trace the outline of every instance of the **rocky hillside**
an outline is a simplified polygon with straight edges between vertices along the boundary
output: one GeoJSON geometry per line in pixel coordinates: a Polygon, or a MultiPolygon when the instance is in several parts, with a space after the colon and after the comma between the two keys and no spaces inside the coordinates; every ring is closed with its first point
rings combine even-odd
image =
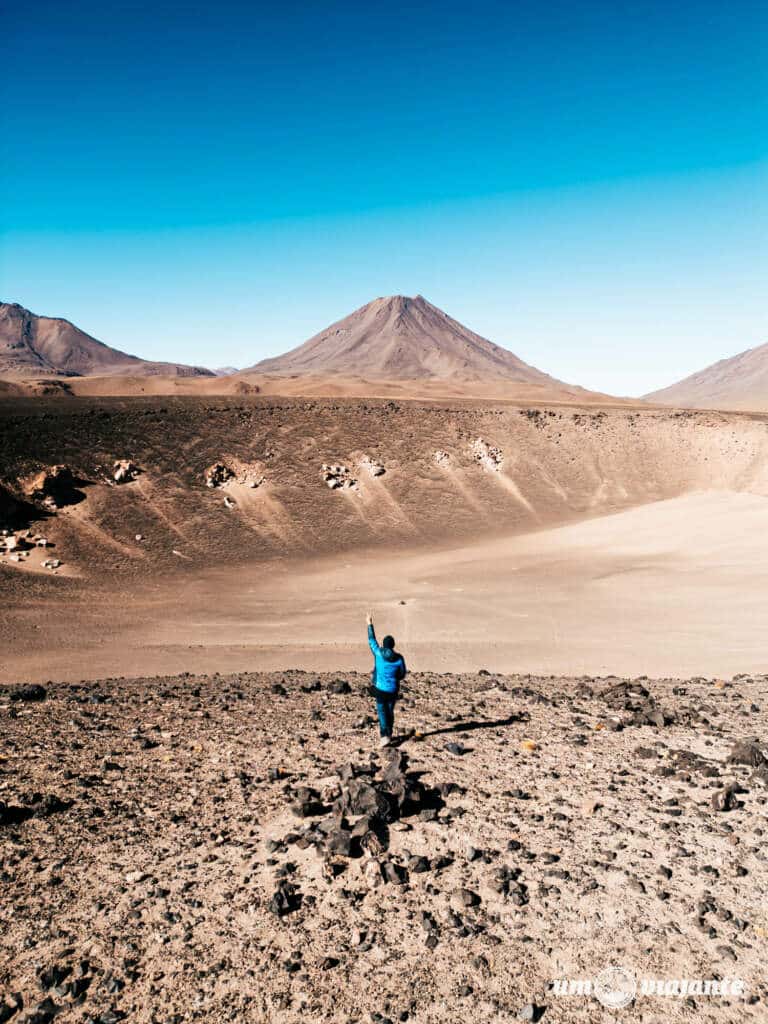
{"type": "Polygon", "coordinates": [[[185,376],[213,376],[212,372],[203,368],[180,364],[149,361],[117,350],[95,339],[64,319],[39,316],[15,303],[0,303],[0,377],[19,378],[57,376],[71,377],[120,375],[125,374],[185,376]]]}
{"type": "Polygon", "coordinates": [[[192,565],[242,564],[279,555],[302,557],[379,546],[439,545],[447,541],[506,535],[575,521],[699,490],[722,489],[768,495],[768,433],[764,419],[714,413],[448,403],[250,398],[233,399],[6,399],[0,406],[0,486],[27,510],[9,526],[32,525],[29,505],[37,510],[61,560],[87,574],[130,572],[144,574],[192,565]],[[115,481],[116,465],[128,460],[136,470],[129,480],[115,481]]]}

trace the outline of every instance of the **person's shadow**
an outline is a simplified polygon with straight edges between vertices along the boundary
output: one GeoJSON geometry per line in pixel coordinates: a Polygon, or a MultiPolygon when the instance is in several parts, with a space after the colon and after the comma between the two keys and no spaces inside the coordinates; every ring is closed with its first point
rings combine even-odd
{"type": "MultiPolygon", "coordinates": [[[[480,729],[499,728],[530,720],[527,713],[518,714],[514,713],[502,719],[461,722],[456,722],[444,727],[420,733],[420,738],[425,739],[432,736],[468,732],[480,729]]],[[[414,737],[415,731],[411,731],[399,741],[398,745],[414,737]]]]}

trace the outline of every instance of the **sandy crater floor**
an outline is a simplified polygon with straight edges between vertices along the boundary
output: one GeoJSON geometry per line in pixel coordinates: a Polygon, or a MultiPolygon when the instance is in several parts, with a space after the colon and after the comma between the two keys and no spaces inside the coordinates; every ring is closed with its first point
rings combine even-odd
{"type": "Polygon", "coordinates": [[[554,529],[438,550],[380,552],[197,570],[144,587],[79,591],[63,601],[57,592],[9,610],[4,622],[7,639],[0,681],[70,679],[101,675],[263,670],[292,666],[309,670],[364,669],[369,659],[361,624],[366,607],[371,606],[383,628],[395,634],[412,668],[426,670],[533,672],[688,676],[760,672],[766,669],[765,622],[768,587],[767,498],[730,492],[701,492],[554,529]]]}

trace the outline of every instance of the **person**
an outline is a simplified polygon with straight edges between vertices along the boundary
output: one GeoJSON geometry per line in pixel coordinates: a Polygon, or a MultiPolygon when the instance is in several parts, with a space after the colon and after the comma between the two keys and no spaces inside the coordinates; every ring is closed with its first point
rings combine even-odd
{"type": "Polygon", "coordinates": [[[394,638],[388,635],[383,638],[381,645],[377,642],[372,617],[370,613],[366,617],[369,645],[374,657],[374,668],[372,674],[372,693],[375,698],[380,729],[380,744],[382,748],[390,745],[392,739],[394,723],[394,706],[399,694],[400,684],[407,674],[405,662],[402,656],[396,651],[394,638]]]}

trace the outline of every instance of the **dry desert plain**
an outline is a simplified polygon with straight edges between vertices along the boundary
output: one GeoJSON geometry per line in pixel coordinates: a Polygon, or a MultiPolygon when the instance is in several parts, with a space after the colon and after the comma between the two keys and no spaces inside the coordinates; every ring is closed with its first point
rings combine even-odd
{"type": "Polygon", "coordinates": [[[612,406],[344,398],[155,396],[142,398],[6,397],[0,405],[0,485],[16,547],[0,557],[1,857],[0,1019],[27,1021],[415,1021],[725,1021],[766,1019],[766,897],[765,524],[768,507],[768,419],[759,415],[612,406]],[[391,754],[377,750],[364,633],[365,608],[396,637],[412,671],[397,713],[401,742],[391,754]],[[612,964],[640,978],[743,980],[744,997],[642,995],[615,1011],[591,995],[558,996],[554,981],[593,978],[612,964]],[[132,468],[116,483],[115,462],[132,468]]]}

